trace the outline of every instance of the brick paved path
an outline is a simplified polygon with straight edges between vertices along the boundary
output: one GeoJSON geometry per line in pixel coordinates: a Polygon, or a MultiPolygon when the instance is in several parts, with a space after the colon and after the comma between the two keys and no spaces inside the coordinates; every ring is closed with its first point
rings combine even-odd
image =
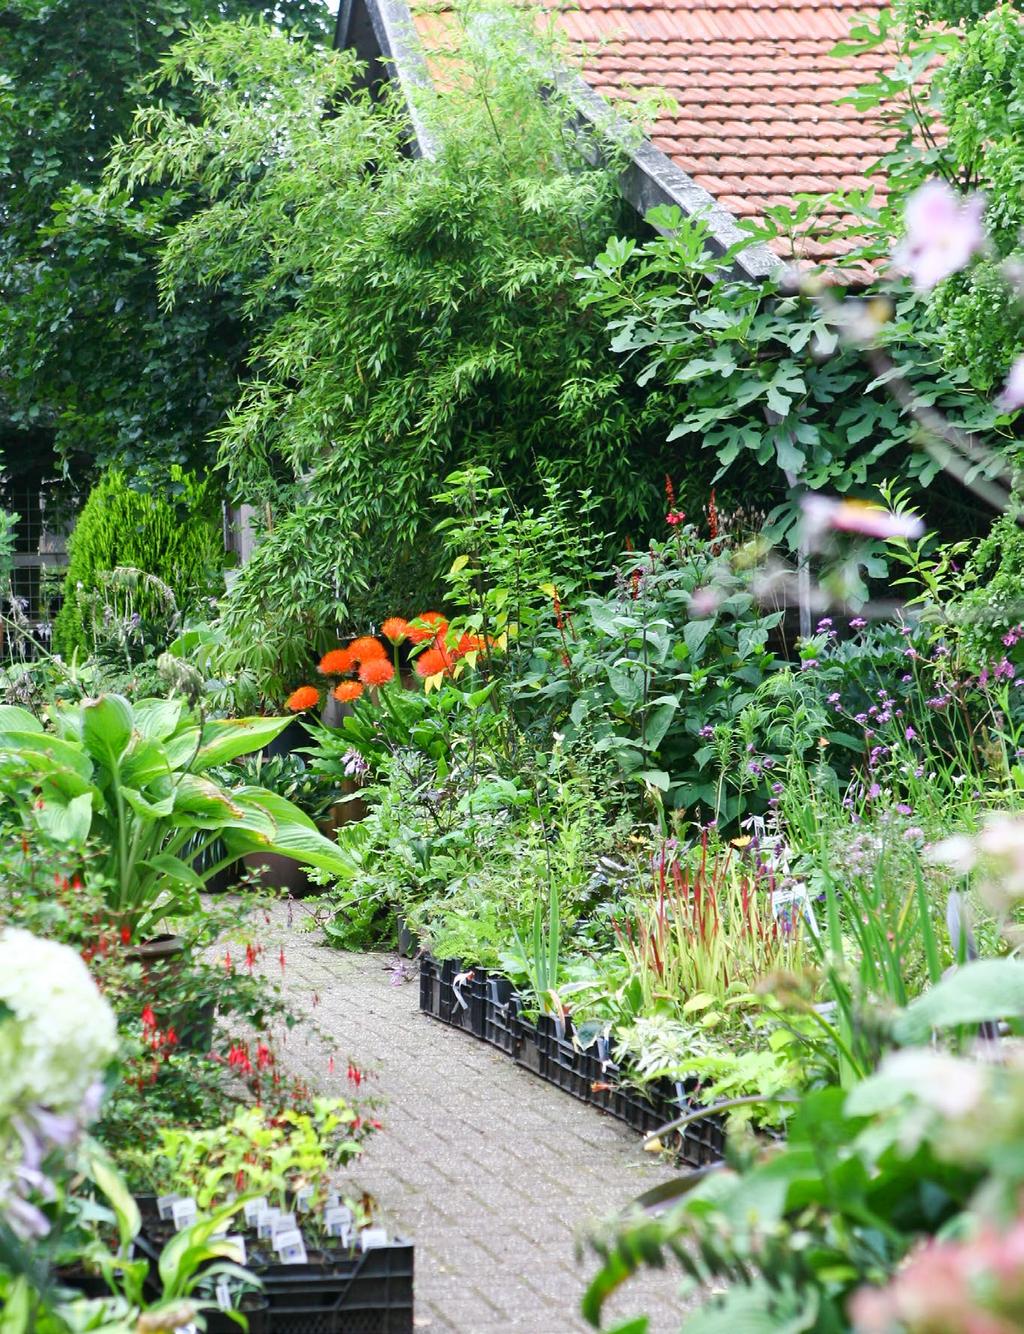
{"type": "MultiPolygon", "coordinates": [[[[372,1139],[352,1179],[379,1199],[388,1228],[416,1243],[416,1328],[441,1334],[572,1334],[587,1329],[577,1312],[593,1259],[576,1260],[575,1240],[594,1221],[612,1214],[674,1171],[641,1151],[637,1135],[515,1066],[510,1058],[419,1013],[417,982],[391,985],[392,957],[341,952],[319,945],[319,933],[302,933],[303,908],[295,904],[291,929],[284,906],[274,913],[272,959],[283,942],[286,955],[285,983],[293,1005],[304,1011],[317,995],[316,1020],[339,1043],[332,1077],[321,1042],[295,1034],[289,1038],[288,1059],[297,1072],[313,1074],[327,1091],[345,1093],[348,1059],[374,1074],[362,1088],[380,1096],[384,1132],[372,1139]]],[[[651,1334],[677,1334],[681,1321],[677,1271],[647,1272],[634,1281],[614,1309],[619,1318],[645,1310],[651,1317],[651,1334]]]]}

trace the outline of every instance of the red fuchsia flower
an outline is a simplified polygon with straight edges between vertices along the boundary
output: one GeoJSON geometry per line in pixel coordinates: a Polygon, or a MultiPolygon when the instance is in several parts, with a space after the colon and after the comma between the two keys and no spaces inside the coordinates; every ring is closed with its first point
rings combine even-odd
{"type": "Polygon", "coordinates": [[[359,698],[363,693],[364,687],[359,681],[349,680],[338,683],[332,692],[334,698],[340,702],[351,702],[359,698]]]}
{"type": "Polygon", "coordinates": [[[935,180],[923,185],[910,196],[905,209],[905,236],[892,256],[897,270],[908,275],[918,291],[928,291],[942,281],[965,267],[972,257],[984,247],[986,238],[983,224],[984,198],[976,193],[962,200],[945,182],[935,180]]]}
{"type": "Polygon", "coordinates": [[[169,1047],[173,1047],[178,1044],[179,1039],[175,1029],[172,1024],[163,1035],[163,1044],[169,1047]]]}
{"type": "Polygon", "coordinates": [[[269,1068],[273,1063],[273,1056],[269,1048],[266,1044],[262,1042],[258,1044],[256,1054],[256,1062],[258,1070],[263,1070],[269,1068]]]}
{"type": "Polygon", "coordinates": [[[285,708],[292,712],[300,712],[314,707],[320,702],[319,690],[315,687],[307,685],[296,688],[285,702],[285,708]]]}
{"type": "Polygon", "coordinates": [[[252,1065],[246,1047],[241,1044],[234,1044],[230,1047],[227,1059],[228,1066],[245,1074],[252,1074],[252,1065]]]}
{"type": "Polygon", "coordinates": [[[351,1061],[348,1062],[347,1079],[354,1087],[358,1089],[362,1082],[364,1077],[360,1069],[351,1061]]]}
{"type": "Polygon", "coordinates": [[[328,652],[322,657],[317,669],[321,675],[344,675],[353,670],[356,665],[356,660],[350,648],[338,648],[328,652]]]}
{"type": "Polygon", "coordinates": [[[233,973],[234,967],[230,952],[230,949],[226,953],[223,961],[225,972],[229,974],[233,973]]]}
{"type": "Polygon", "coordinates": [[[359,669],[359,679],[365,686],[379,687],[388,683],[394,678],[395,670],[391,662],[386,659],[375,659],[365,662],[359,669]]]}
{"type": "Polygon", "coordinates": [[[144,1030],[155,1030],[157,1026],[157,1022],[155,1014],[150,1005],[146,1004],[143,1009],[141,1015],[141,1020],[144,1030]]]}
{"type": "Polygon", "coordinates": [[[131,941],[131,929],[127,926],[122,926],[120,929],[120,938],[122,946],[128,946],[131,941]]]}
{"type": "Polygon", "coordinates": [[[403,642],[409,635],[410,629],[409,624],[404,618],[396,617],[390,617],[385,620],[381,627],[381,632],[392,644],[397,645],[403,642]]]}
{"type": "Polygon", "coordinates": [[[257,961],[258,956],[258,952],[254,944],[250,943],[246,945],[246,965],[247,971],[251,974],[257,961]]]}
{"type": "Polygon", "coordinates": [[[335,1066],[334,1057],[332,1053],[329,1058],[328,1063],[328,1070],[329,1074],[333,1075],[335,1066]]]}
{"type": "Polygon", "coordinates": [[[286,958],[283,946],[281,946],[279,952],[279,963],[282,973],[285,971],[286,965],[286,958]]]}

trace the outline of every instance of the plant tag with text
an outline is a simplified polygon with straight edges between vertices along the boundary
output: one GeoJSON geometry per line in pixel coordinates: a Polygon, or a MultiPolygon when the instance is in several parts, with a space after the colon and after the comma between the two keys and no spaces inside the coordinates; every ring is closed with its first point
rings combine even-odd
{"type": "Polygon", "coordinates": [[[300,1231],[294,1228],[275,1235],[274,1243],[280,1262],[285,1263],[307,1263],[307,1256],[304,1239],[300,1231]]]}
{"type": "Polygon", "coordinates": [[[244,1215],[247,1226],[254,1226],[258,1218],[268,1207],[268,1203],[265,1197],[258,1197],[254,1199],[247,1201],[244,1206],[244,1215]]]}
{"type": "Polygon", "coordinates": [[[229,1284],[227,1278],[223,1278],[216,1284],[215,1297],[219,1309],[223,1312],[233,1309],[233,1304],[229,1284]]]}
{"type": "Polygon", "coordinates": [[[181,1198],[177,1193],[164,1196],[158,1197],[157,1202],[158,1213],[161,1221],[170,1221],[172,1218],[172,1207],[175,1202],[181,1198]]]}
{"type": "Polygon", "coordinates": [[[325,1229],[328,1236],[346,1238],[351,1231],[353,1220],[352,1210],[344,1206],[336,1206],[325,1211],[324,1218],[325,1229]]]}
{"type": "Polygon", "coordinates": [[[314,1191],[312,1187],[305,1187],[297,1192],[295,1198],[295,1208],[296,1212],[308,1212],[312,1209],[314,1191]]]}
{"type": "Polygon", "coordinates": [[[388,1245],[388,1237],[385,1227],[370,1227],[362,1230],[359,1235],[360,1249],[364,1251],[374,1248],[388,1245]]]}
{"type": "Polygon", "coordinates": [[[260,1239],[272,1239],[274,1232],[274,1224],[281,1211],[277,1208],[267,1208],[259,1216],[256,1223],[257,1234],[260,1239]]]}
{"type": "Polygon", "coordinates": [[[294,1213],[279,1213],[274,1220],[273,1231],[273,1235],[276,1239],[277,1234],[295,1230],[297,1226],[296,1217],[294,1213]]]}
{"type": "Polygon", "coordinates": [[[805,885],[797,883],[790,887],[773,891],[771,897],[771,903],[773,915],[782,928],[792,930],[796,923],[794,919],[798,917],[803,919],[815,937],[819,937],[819,930],[813,906],[805,885]]]}
{"type": "Polygon", "coordinates": [[[180,1231],[196,1222],[197,1218],[197,1206],[195,1200],[190,1197],[176,1200],[172,1206],[172,1220],[176,1231],[180,1231]]]}

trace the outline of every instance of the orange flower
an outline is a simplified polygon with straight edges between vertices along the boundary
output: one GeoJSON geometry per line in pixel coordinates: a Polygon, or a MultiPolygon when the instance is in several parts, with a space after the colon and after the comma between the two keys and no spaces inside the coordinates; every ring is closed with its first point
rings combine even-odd
{"type": "Polygon", "coordinates": [[[293,712],[300,712],[316,706],[319,702],[320,697],[318,688],[310,685],[298,687],[288,698],[285,703],[285,708],[293,712]]]}
{"type": "Polygon", "coordinates": [[[464,633],[459,639],[457,647],[457,651],[459,655],[463,655],[473,652],[480,652],[484,650],[486,646],[485,639],[481,636],[468,633],[464,633]]]}
{"type": "Polygon", "coordinates": [[[441,648],[436,646],[428,649],[419,654],[415,660],[415,670],[421,677],[425,678],[448,671],[451,665],[450,656],[441,648]]]}
{"type": "Polygon", "coordinates": [[[381,627],[381,633],[393,644],[398,645],[406,639],[409,633],[409,624],[405,619],[398,617],[390,617],[384,621],[381,627]]]}
{"type": "Polygon", "coordinates": [[[317,670],[321,675],[343,675],[351,671],[356,664],[350,649],[338,648],[326,653],[321,660],[317,670]]]}
{"type": "Polygon", "coordinates": [[[340,702],[352,702],[363,694],[363,686],[359,681],[347,680],[339,683],[332,692],[334,698],[340,702]]]}
{"type": "Polygon", "coordinates": [[[381,686],[392,680],[395,673],[393,665],[385,659],[371,659],[361,666],[358,674],[360,682],[369,686],[381,686]]]}
{"type": "Polygon", "coordinates": [[[387,652],[379,640],[373,636],[364,636],[354,640],[349,646],[348,650],[354,661],[361,664],[369,661],[385,659],[387,656],[387,652]]]}
{"type": "Polygon", "coordinates": [[[428,611],[420,614],[415,618],[415,622],[408,628],[408,635],[411,641],[417,644],[443,634],[448,625],[447,619],[439,612],[428,611]]]}

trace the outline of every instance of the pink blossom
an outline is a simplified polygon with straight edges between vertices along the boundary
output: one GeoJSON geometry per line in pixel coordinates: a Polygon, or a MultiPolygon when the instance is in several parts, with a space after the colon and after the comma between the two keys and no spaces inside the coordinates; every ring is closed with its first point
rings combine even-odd
{"type": "Polygon", "coordinates": [[[909,275],[917,291],[928,291],[937,284],[965,267],[973,255],[983,248],[985,241],[983,222],[984,198],[975,193],[962,200],[944,181],[931,181],[918,189],[909,199],[905,211],[905,237],[892,256],[898,270],[909,275]]]}
{"type": "Polygon", "coordinates": [[[910,540],[923,536],[925,529],[919,516],[912,514],[899,514],[872,503],[858,500],[843,500],[815,494],[804,496],[802,503],[806,536],[811,542],[827,531],[847,532],[880,539],[900,538],[910,540]]]}
{"type": "Polygon", "coordinates": [[[1024,407],[1024,356],[1017,359],[1010,368],[1003,390],[997,401],[997,406],[1005,412],[1009,412],[1024,407]]]}

